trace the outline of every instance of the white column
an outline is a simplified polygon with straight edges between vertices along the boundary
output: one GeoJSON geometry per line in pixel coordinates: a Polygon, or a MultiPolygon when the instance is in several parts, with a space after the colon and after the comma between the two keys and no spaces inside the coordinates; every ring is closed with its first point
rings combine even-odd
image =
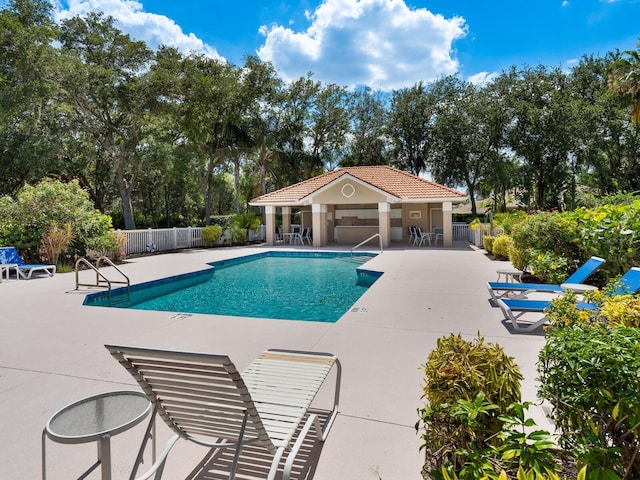
{"type": "Polygon", "coordinates": [[[319,247],[327,245],[327,240],[328,236],[327,229],[327,206],[324,204],[312,204],[312,234],[314,247],[319,247]]]}
{"type": "Polygon", "coordinates": [[[453,243],[453,237],[452,214],[452,201],[446,201],[442,203],[443,229],[443,247],[451,247],[453,243]]]}
{"type": "Polygon", "coordinates": [[[265,208],[265,218],[266,232],[266,244],[272,247],[275,243],[276,215],[275,216],[276,210],[275,206],[267,205],[265,208]]]}
{"type": "Polygon", "coordinates": [[[283,232],[281,233],[290,233],[291,227],[291,207],[282,207],[281,212],[282,210],[282,222],[283,222],[282,226],[283,232]]]}
{"type": "Polygon", "coordinates": [[[382,240],[382,244],[384,248],[389,248],[391,241],[391,225],[390,204],[386,202],[378,203],[379,227],[379,233],[382,240]]]}

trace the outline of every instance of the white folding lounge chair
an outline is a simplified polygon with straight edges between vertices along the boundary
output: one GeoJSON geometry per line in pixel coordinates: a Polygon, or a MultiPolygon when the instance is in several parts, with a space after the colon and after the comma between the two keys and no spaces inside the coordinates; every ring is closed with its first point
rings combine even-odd
{"type": "MultiPolygon", "coordinates": [[[[282,480],[288,479],[297,453],[312,427],[319,440],[324,441],[337,414],[341,376],[340,361],[330,353],[281,350],[267,350],[249,365],[241,375],[227,355],[160,350],[132,347],[105,345],[110,352],[136,380],[154,406],[154,416],[158,414],[176,434],[170,439],[161,455],[140,479],[160,478],[169,452],[178,439],[182,438],[210,448],[209,454],[221,448],[232,448],[234,453],[228,479],[234,479],[241,448],[249,444],[264,447],[272,457],[268,480],[274,479],[284,452],[289,451],[283,469],[282,480]],[[337,371],[333,408],[325,424],[321,428],[318,416],[308,410],[316,394],[335,365],[337,371]],[[304,421],[303,427],[294,443],[292,442],[295,432],[304,421]]],[[[150,423],[140,449],[131,477],[135,476],[143,455],[152,427],[150,423]]]]}
{"type": "MultiPolygon", "coordinates": [[[[497,306],[497,300],[504,298],[510,295],[514,298],[525,298],[528,294],[533,292],[552,293],[562,293],[562,285],[552,284],[521,283],[511,282],[487,282],[487,288],[490,294],[490,302],[493,306],[497,306]]],[[[564,283],[581,284],[605,263],[604,259],[593,256],[588,260],[570,276],[566,279],[564,283]]]]}
{"type": "MultiPolygon", "coordinates": [[[[497,300],[497,304],[502,311],[506,320],[510,321],[515,332],[526,333],[531,332],[543,325],[548,321],[544,314],[551,305],[551,300],[513,299],[501,298],[497,300]],[[534,321],[529,321],[522,324],[522,316],[528,313],[542,313],[543,316],[534,321]]],[[[621,277],[618,288],[614,291],[619,294],[636,293],[640,290],[640,268],[633,267],[621,277]]],[[[583,310],[593,310],[597,308],[597,305],[586,302],[577,302],[577,308],[583,310]]]]}

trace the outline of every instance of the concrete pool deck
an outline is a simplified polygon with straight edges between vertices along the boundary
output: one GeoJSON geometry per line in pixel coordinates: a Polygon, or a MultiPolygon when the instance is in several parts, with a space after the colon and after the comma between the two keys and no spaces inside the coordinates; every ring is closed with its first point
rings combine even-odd
{"type": "MultiPolygon", "coordinates": [[[[41,433],[48,419],[63,406],[88,396],[114,390],[140,390],[130,376],[104,349],[106,343],[228,354],[241,370],[266,348],[281,348],[328,351],[337,355],[343,366],[340,412],[319,457],[306,478],[317,480],[364,479],[419,480],[423,458],[414,426],[421,401],[422,365],[440,337],[456,332],[471,340],[479,333],[488,341],[498,343],[517,361],[525,377],[522,387],[524,400],[536,401],[535,362],[545,339],[543,333],[513,334],[503,322],[501,312],[489,305],[485,282],[497,279],[496,270],[510,264],[490,260],[482,251],[465,244],[452,248],[409,248],[396,244],[368,262],[364,267],[385,273],[336,324],[204,315],[185,316],[172,313],[82,306],[87,290],[75,291],[75,273],[0,283],[0,444],[0,479],[33,479],[41,477],[41,433]]],[[[129,259],[120,268],[135,283],[202,269],[207,262],[263,251],[271,247],[254,246],[190,251],[129,259]]],[[[68,445],[47,442],[47,470],[49,479],[76,478],[96,459],[96,444],[68,445]]],[[[144,423],[112,438],[113,479],[127,478],[144,429],[144,423]]],[[[182,443],[170,455],[164,479],[184,478],[204,454],[203,448],[182,443]]],[[[542,428],[551,429],[539,406],[529,412],[542,428]]],[[[322,389],[318,399],[318,407],[330,406],[330,389],[322,389]]],[[[92,281],[93,272],[81,272],[81,283],[92,281]]],[[[159,429],[158,449],[164,448],[165,433],[159,429]]],[[[109,278],[116,279],[107,269],[103,270],[109,278]]],[[[213,474],[202,478],[224,478],[213,474]]],[[[98,471],[87,478],[99,478],[98,471]]]]}

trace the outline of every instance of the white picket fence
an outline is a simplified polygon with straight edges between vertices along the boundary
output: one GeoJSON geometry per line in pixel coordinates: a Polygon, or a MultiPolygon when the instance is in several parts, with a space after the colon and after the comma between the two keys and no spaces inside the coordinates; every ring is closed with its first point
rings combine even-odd
{"type": "MultiPolygon", "coordinates": [[[[125,255],[170,251],[204,246],[202,234],[202,227],[189,227],[181,228],[175,227],[173,228],[125,230],[117,230],[117,235],[125,235],[124,251],[125,255]]],[[[483,229],[479,228],[474,230],[469,229],[469,224],[456,222],[452,224],[453,230],[453,240],[466,240],[481,247],[483,239],[483,229]]],[[[265,241],[265,228],[262,224],[257,231],[249,231],[249,241],[265,241]]],[[[219,245],[230,245],[232,241],[230,232],[225,230],[220,240],[219,245]]]]}
{"type": "MultiPolygon", "coordinates": [[[[148,253],[185,249],[204,246],[202,231],[202,227],[189,227],[181,228],[176,227],[172,228],[125,230],[116,230],[117,235],[123,235],[127,238],[124,244],[124,251],[125,255],[148,253]]],[[[264,227],[262,226],[256,231],[249,230],[249,241],[264,240],[264,227]]],[[[230,231],[224,231],[219,243],[221,245],[232,244],[230,231]]]]}

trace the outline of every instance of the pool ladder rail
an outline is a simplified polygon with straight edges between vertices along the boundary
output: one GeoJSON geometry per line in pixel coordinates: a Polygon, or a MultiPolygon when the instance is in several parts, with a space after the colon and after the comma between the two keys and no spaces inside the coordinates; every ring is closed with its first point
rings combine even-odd
{"type": "Polygon", "coordinates": [[[380,253],[381,255],[383,252],[383,247],[381,234],[377,233],[361,242],[355,246],[351,248],[350,253],[351,258],[353,259],[354,250],[376,238],[377,237],[379,241],[380,253]]]}
{"type": "Polygon", "coordinates": [[[90,261],[84,257],[79,257],[75,264],[75,270],[76,290],[78,290],[80,286],[108,288],[108,292],[109,306],[112,306],[112,285],[115,284],[127,285],[127,302],[130,298],[130,280],[107,256],[101,256],[96,261],[95,267],[90,261]],[[96,279],[95,283],[80,283],[78,274],[80,265],[83,265],[94,271],[96,275],[96,279]],[[125,280],[110,280],[99,271],[101,263],[113,267],[125,280]]]}

